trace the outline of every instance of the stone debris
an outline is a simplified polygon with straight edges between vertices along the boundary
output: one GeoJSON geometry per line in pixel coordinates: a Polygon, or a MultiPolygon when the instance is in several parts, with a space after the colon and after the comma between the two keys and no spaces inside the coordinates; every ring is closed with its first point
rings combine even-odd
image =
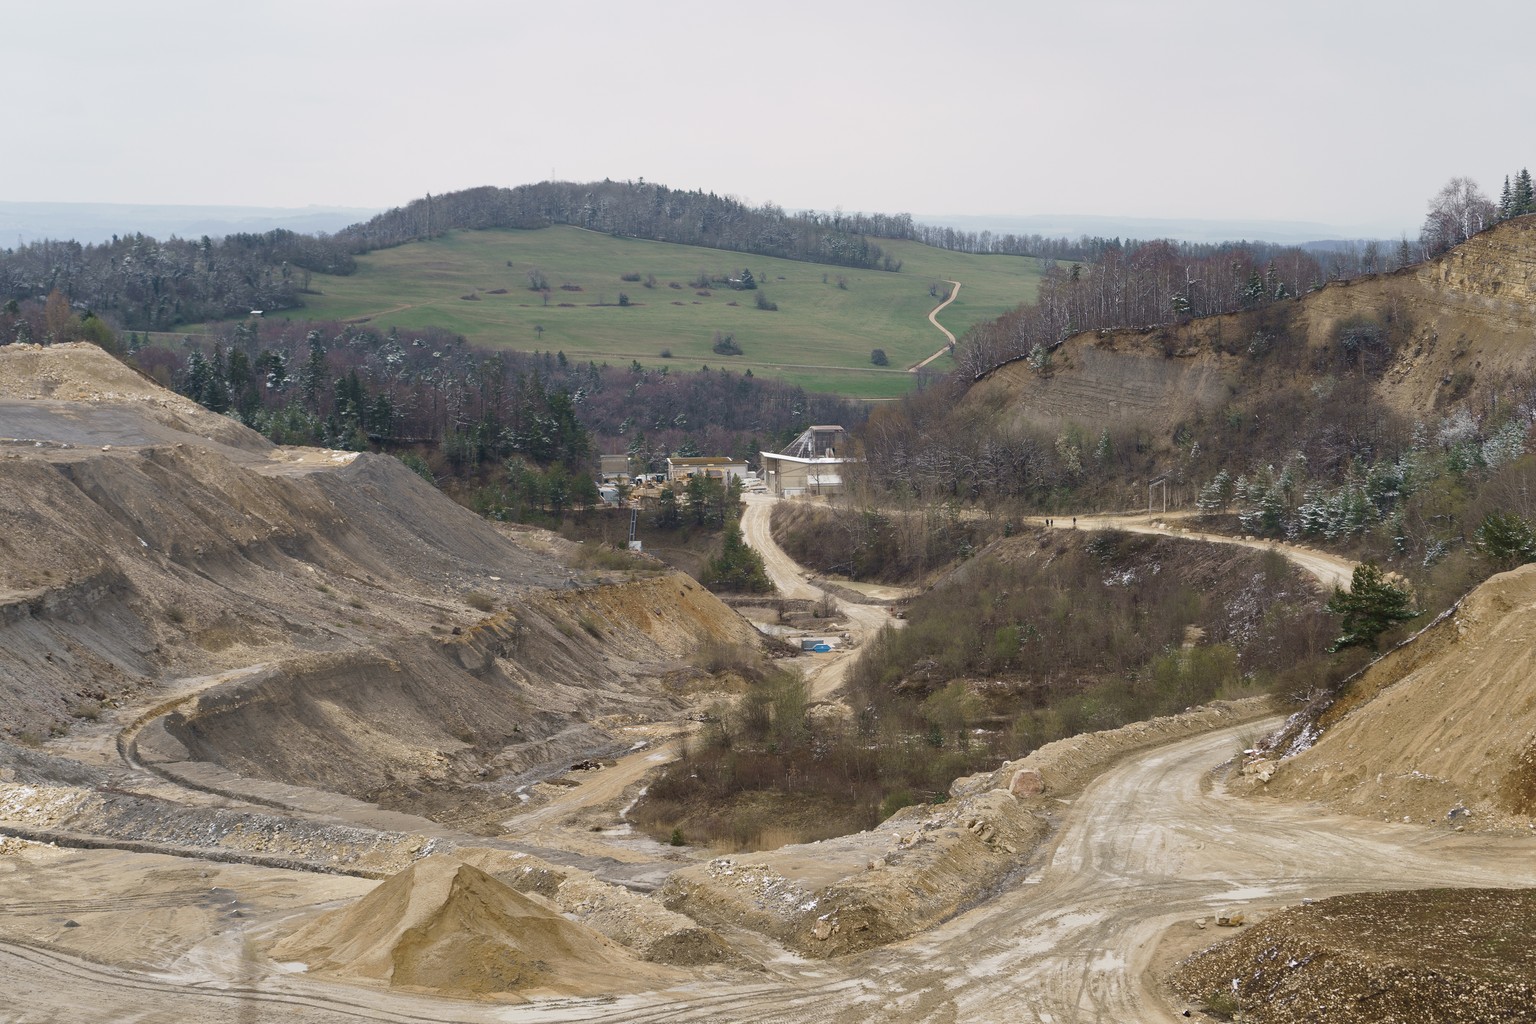
{"type": "Polygon", "coordinates": [[[1009,785],[1009,792],[1013,795],[1020,798],[1038,796],[1044,793],[1045,789],[1043,780],[1039,771],[1032,769],[1025,769],[1021,768],[1014,773],[1009,785]]]}

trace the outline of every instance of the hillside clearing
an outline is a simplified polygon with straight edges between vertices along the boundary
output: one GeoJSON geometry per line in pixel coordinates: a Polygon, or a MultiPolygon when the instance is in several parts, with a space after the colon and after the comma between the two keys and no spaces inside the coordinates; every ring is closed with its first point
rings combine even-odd
{"type": "Polygon", "coordinates": [[[303,309],[272,315],[297,320],[371,320],[379,329],[442,326],[485,346],[560,352],[575,360],[695,369],[705,364],[780,376],[811,389],[865,398],[895,397],[911,389],[915,379],[902,370],[931,356],[946,341],[936,322],[956,335],[1036,296],[1040,263],[1030,258],[953,253],[911,242],[891,241],[888,247],[904,266],[899,273],[831,266],[600,234],[571,226],[534,230],[461,231],[359,257],[357,273],[344,277],[314,275],[303,309]],[[701,276],[737,277],[749,268],[759,288],[741,291],[718,283],[696,288],[701,276]],[[744,354],[722,357],[711,350],[716,331],[733,335],[744,354]],[[928,314],[944,299],[949,280],[964,281],[964,290],[930,323],[928,314]],[[890,369],[870,366],[871,352],[878,347],[888,352],[890,369]],[[775,312],[756,308],[759,295],[779,307],[775,312]],[[537,279],[548,284],[547,292],[530,288],[537,279]]]}

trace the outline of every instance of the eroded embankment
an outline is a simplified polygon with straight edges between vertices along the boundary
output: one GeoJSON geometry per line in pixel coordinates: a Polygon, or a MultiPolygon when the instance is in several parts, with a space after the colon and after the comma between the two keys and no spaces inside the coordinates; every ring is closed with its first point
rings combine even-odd
{"type": "Polygon", "coordinates": [[[198,860],[345,875],[378,880],[390,878],[433,854],[445,854],[481,869],[519,892],[536,894],[551,901],[564,914],[629,949],[642,960],[668,964],[741,963],[741,959],[718,935],[652,900],[569,867],[559,867],[524,852],[484,845],[468,837],[355,826],[267,809],[187,805],[123,789],[132,781],[124,769],[95,767],[0,742],[0,837],[11,836],[68,847],[165,854],[198,860]]]}
{"type": "Polygon", "coordinates": [[[1270,757],[1246,767],[1246,780],[1235,787],[1296,799],[1320,800],[1347,812],[1467,828],[1529,826],[1536,820],[1536,694],[1531,685],[1536,663],[1536,564],[1491,577],[1440,619],[1366,669],[1311,728],[1287,758],[1270,757]]]}
{"type": "Polygon", "coordinates": [[[349,462],[298,475],[270,474],[266,457],[238,450],[178,443],[131,449],[32,446],[0,451],[0,644],[9,655],[0,667],[0,718],[13,736],[61,731],[69,721],[130,700],[167,677],[204,674],[305,651],[367,647],[378,638],[420,634],[469,619],[466,592],[504,601],[536,588],[566,585],[575,575],[547,557],[525,549],[437,492],[390,457],[348,455],[349,462]]]}
{"type": "Polygon", "coordinates": [[[686,576],[668,573],[625,583],[537,593],[456,636],[400,641],[369,654],[338,653],[297,659],[273,670],[212,687],[164,717],[164,729],[139,755],[165,769],[179,761],[209,761],[248,777],[330,790],[442,820],[454,818],[456,804],[466,813],[492,813],[512,799],[511,786],[542,765],[566,765],[613,742],[603,727],[677,717],[682,705],[659,681],[702,646],[757,644],[751,627],[686,576]]]}
{"type": "Polygon", "coordinates": [[[956,781],[945,805],[907,808],[866,833],[744,857],[722,858],[673,873],[661,892],[666,905],[704,922],[723,921],[750,926],[809,956],[826,957],[857,951],[909,936],[947,918],[984,898],[1011,874],[1023,868],[1053,830],[1061,799],[1070,797],[1121,756],[1183,737],[1270,714],[1268,699],[1254,698],[1236,702],[1216,702],[1181,714],[1057,741],[999,769],[956,781]]]}

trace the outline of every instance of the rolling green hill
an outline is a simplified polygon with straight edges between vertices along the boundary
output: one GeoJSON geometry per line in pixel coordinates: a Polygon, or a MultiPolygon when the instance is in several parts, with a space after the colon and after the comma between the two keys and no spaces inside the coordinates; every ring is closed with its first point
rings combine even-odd
{"type": "MultiPolygon", "coordinates": [[[[368,319],[378,328],[439,326],[463,334],[477,344],[527,350],[562,351],[572,359],[694,368],[723,366],[781,377],[811,389],[865,398],[892,398],[912,388],[915,377],[904,369],[941,349],[945,340],[926,318],[937,302],[929,287],[952,279],[962,283],[960,295],[939,317],[955,334],[1036,297],[1041,263],[1032,258],[954,253],[907,241],[880,242],[904,265],[899,273],[821,265],[607,235],[565,226],[532,230],[460,231],[358,257],[358,272],[349,276],[313,275],[303,309],[276,314],[294,319],[368,319]],[[739,276],[746,267],[760,284],[759,290],[698,289],[691,283],[703,276],[739,276]],[[711,350],[716,331],[732,335],[743,354],[722,357],[711,350]],[[538,271],[548,283],[547,298],[530,288],[530,271],[538,271]],[[888,368],[872,367],[869,356],[876,347],[888,353],[888,368]],[[759,294],[778,305],[777,312],[755,308],[759,294]],[[641,281],[622,281],[623,274],[641,274],[641,281]]],[[[930,365],[947,370],[947,355],[930,365]]]]}

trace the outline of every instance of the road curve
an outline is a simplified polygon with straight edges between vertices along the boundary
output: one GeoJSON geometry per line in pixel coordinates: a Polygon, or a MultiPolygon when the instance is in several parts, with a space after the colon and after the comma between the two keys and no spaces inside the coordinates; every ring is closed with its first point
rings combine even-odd
{"type": "MultiPolygon", "coordinates": [[[[773,539],[770,523],[773,506],[781,499],[769,495],[749,494],[744,496],[745,507],[740,523],[745,541],[762,556],[767,573],[781,595],[793,599],[820,601],[828,597],[827,592],[807,581],[805,571],[773,539]]],[[[803,666],[812,700],[828,700],[840,687],[857,654],[857,646],[838,650],[831,654],[808,655],[803,666]]],[[[898,624],[886,606],[866,605],[837,599],[839,614],[857,643],[870,638],[887,624],[898,624]]]]}
{"type": "Polygon", "coordinates": [[[1220,730],[1132,755],[1094,781],[1076,800],[1059,804],[1057,842],[995,897],[929,932],[899,944],[824,963],[781,957],[754,978],[703,976],[683,988],[615,999],[538,999],[519,1005],[479,1004],[335,984],[304,975],[273,973],[253,962],[251,978],[166,980],[168,976],[104,967],[38,947],[0,941],[0,971],[7,980],[8,1010],[23,1020],[60,1020],[60,986],[67,986],[69,1019],[91,1024],[123,1020],[212,1024],[231,1020],[515,1022],[558,1021],[648,1022],[799,1021],[808,1024],[844,1024],[851,1020],[892,1022],[1108,1022],[1173,1024],[1184,1019],[1157,980],[1160,942],[1195,948],[1219,937],[1192,924],[1229,908],[1243,909],[1251,919],[1281,905],[1348,892],[1438,886],[1519,886],[1531,884],[1530,838],[1482,835],[1333,815],[1311,806],[1229,796],[1210,771],[1267,726],[1262,722],[1220,730]]]}
{"type": "MultiPolygon", "coordinates": [[[[1193,517],[1195,513],[1134,513],[1052,517],[1051,522],[1058,529],[1072,528],[1094,530],[1114,529],[1128,532],[1170,536],[1206,542],[1243,546],[1258,550],[1275,550],[1313,576],[1327,589],[1338,587],[1348,591],[1356,563],[1337,555],[1276,540],[1244,538],[1214,533],[1192,532],[1172,524],[1178,520],[1193,517]]],[[[1028,521],[1035,525],[1045,525],[1046,517],[1033,517],[1028,521]]]]}

